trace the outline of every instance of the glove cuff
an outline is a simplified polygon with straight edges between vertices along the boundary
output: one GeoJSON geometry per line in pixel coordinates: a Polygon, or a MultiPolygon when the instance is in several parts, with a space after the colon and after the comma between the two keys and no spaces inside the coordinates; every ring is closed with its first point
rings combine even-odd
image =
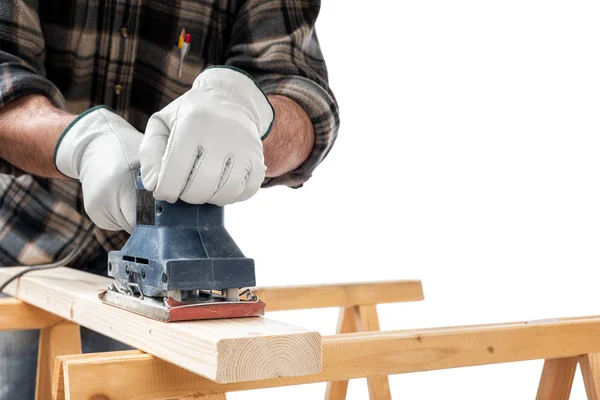
{"type": "Polygon", "coordinates": [[[261,136],[261,140],[264,140],[270,132],[274,121],[275,113],[273,108],[266,95],[259,86],[257,82],[246,72],[238,68],[231,66],[210,66],[203,71],[195,80],[192,89],[211,89],[219,91],[223,95],[236,99],[238,103],[244,106],[251,114],[261,136]]]}
{"type": "Polygon", "coordinates": [[[94,127],[101,123],[106,123],[104,116],[101,115],[99,110],[106,109],[111,113],[114,111],[107,106],[101,105],[89,109],[81,114],[67,126],[57,141],[54,151],[54,163],[57,170],[64,175],[70,178],[77,179],[79,178],[81,159],[88,145],[97,135],[100,130],[94,127]]]}

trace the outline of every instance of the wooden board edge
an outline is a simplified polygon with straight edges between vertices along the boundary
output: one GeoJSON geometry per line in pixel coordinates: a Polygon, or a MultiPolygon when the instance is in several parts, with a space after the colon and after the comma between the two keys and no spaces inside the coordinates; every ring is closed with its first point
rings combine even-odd
{"type": "Polygon", "coordinates": [[[349,307],[357,305],[368,305],[424,301],[423,287],[421,280],[402,280],[400,281],[379,281],[373,282],[291,286],[259,287],[252,289],[267,305],[266,312],[336,307],[349,307]]]}
{"type": "Polygon", "coordinates": [[[215,382],[221,383],[232,382],[242,382],[285,377],[310,375],[319,373],[322,369],[322,336],[317,332],[307,332],[287,334],[285,342],[276,337],[265,338],[259,342],[253,338],[233,339],[221,339],[217,344],[218,357],[222,357],[229,362],[218,363],[218,367],[215,382]],[[244,356],[245,351],[256,355],[251,359],[244,356]],[[290,360],[295,360],[291,364],[290,360]]]}

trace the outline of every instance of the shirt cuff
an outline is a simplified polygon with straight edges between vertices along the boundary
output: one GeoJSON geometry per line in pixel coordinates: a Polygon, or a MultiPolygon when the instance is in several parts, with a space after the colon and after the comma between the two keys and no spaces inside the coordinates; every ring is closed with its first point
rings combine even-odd
{"type": "Polygon", "coordinates": [[[45,96],[51,101],[54,106],[62,109],[66,109],[66,103],[63,96],[57,87],[50,81],[43,76],[36,73],[24,65],[17,62],[6,62],[0,64],[0,75],[2,78],[0,81],[0,108],[24,96],[36,94],[45,96]]]}
{"type": "Polygon", "coordinates": [[[255,78],[266,95],[279,95],[287,97],[299,104],[308,114],[312,122],[315,136],[314,146],[306,161],[293,171],[276,178],[266,178],[261,187],[269,187],[279,185],[284,185],[294,188],[300,187],[311,177],[314,170],[323,160],[331,149],[337,136],[339,125],[339,113],[336,101],[332,93],[312,80],[298,76],[285,76],[273,74],[263,75],[255,78]]]}

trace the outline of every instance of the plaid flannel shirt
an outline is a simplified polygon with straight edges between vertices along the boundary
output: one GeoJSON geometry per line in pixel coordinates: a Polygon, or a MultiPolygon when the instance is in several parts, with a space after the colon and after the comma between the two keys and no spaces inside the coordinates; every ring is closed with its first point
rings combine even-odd
{"type": "MultiPolygon", "coordinates": [[[[305,109],[313,122],[316,139],[314,149],[304,164],[282,177],[265,180],[263,186],[284,185],[296,187],[301,185],[328,153],[336,137],[339,123],[337,103],[328,85],[327,72],[314,28],[320,5],[320,0],[99,0],[94,1],[76,0],[3,0],[0,4],[0,107],[25,95],[42,94],[57,106],[78,114],[97,104],[107,104],[142,132],[150,115],[159,110],[189,89],[197,75],[208,65],[229,65],[239,67],[252,75],[266,94],[276,94],[290,97],[305,109]],[[191,35],[190,48],[179,77],[180,52],[178,41],[182,28],[191,35]]],[[[80,185],[77,181],[44,179],[26,174],[0,159],[0,265],[35,264],[59,260],[79,245],[85,247],[74,266],[84,268],[97,255],[122,246],[128,236],[123,232],[109,232],[94,228],[84,212],[80,185]]]]}

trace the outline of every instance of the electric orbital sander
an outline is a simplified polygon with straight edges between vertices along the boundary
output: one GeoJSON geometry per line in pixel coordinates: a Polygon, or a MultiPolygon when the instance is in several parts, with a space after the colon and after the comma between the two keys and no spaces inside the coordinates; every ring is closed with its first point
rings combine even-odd
{"type": "Polygon", "coordinates": [[[192,205],[180,200],[173,204],[163,201],[155,200],[152,194],[144,189],[140,175],[136,180],[137,197],[136,228],[122,250],[110,252],[108,258],[108,275],[114,278],[114,282],[101,296],[102,302],[151,318],[167,322],[180,321],[247,317],[263,315],[265,306],[248,288],[256,286],[254,261],[244,256],[225,228],[223,208],[212,204],[192,205]]]}

